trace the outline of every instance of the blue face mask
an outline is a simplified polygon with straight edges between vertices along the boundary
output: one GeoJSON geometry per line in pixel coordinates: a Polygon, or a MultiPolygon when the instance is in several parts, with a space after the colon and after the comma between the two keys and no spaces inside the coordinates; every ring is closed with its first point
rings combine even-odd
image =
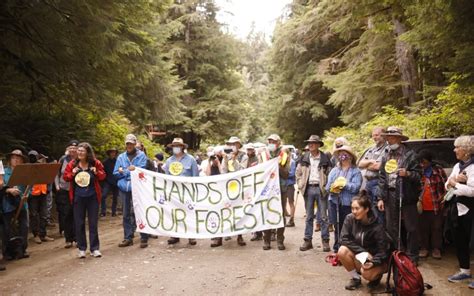
{"type": "Polygon", "coordinates": [[[172,150],[174,155],[176,155],[181,153],[181,147],[173,147],[173,149],[172,150]]]}
{"type": "Polygon", "coordinates": [[[268,144],[268,145],[267,147],[270,152],[272,152],[276,151],[277,147],[276,148],[276,144],[268,144]]]}

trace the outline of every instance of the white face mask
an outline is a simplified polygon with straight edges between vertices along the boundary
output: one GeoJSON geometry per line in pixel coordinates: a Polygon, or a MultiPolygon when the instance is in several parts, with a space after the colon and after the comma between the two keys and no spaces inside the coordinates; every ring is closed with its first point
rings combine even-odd
{"type": "Polygon", "coordinates": [[[268,144],[268,145],[267,147],[270,152],[272,152],[276,151],[277,147],[276,148],[276,144],[268,144]]]}
{"type": "Polygon", "coordinates": [[[236,146],[232,146],[232,150],[234,153],[238,151],[238,148],[236,146]]]}
{"type": "Polygon", "coordinates": [[[396,144],[389,145],[389,148],[393,151],[397,150],[400,146],[398,143],[394,143],[396,144]]]}
{"type": "Polygon", "coordinates": [[[181,151],[181,147],[173,147],[173,148],[172,150],[174,155],[180,154],[182,150],[181,151]]]}

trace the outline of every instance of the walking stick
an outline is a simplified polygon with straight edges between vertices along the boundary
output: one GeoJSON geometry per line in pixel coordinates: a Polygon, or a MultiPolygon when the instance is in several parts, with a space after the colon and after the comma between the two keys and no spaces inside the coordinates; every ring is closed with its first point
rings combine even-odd
{"type": "Polygon", "coordinates": [[[401,233],[402,215],[402,208],[403,190],[403,180],[401,177],[400,181],[400,185],[399,200],[400,198],[399,205],[399,220],[398,239],[398,250],[402,249],[401,248],[401,233]]]}
{"type": "Polygon", "coordinates": [[[26,200],[27,200],[31,185],[28,185],[25,190],[20,200],[20,202],[15,214],[15,215],[12,219],[11,223],[12,231],[15,235],[13,236],[17,236],[19,234],[20,230],[20,228],[18,220],[20,214],[25,201],[26,200]]]}

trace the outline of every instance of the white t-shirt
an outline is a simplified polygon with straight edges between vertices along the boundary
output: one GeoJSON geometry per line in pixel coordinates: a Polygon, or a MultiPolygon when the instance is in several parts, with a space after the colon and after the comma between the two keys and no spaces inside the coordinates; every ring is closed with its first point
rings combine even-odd
{"type": "Polygon", "coordinates": [[[3,164],[1,160],[0,161],[0,175],[4,175],[5,174],[3,164]]]}

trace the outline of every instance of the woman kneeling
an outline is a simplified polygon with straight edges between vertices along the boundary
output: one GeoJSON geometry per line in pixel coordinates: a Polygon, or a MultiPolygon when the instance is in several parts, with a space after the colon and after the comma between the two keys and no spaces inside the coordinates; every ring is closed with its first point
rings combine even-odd
{"type": "Polygon", "coordinates": [[[387,271],[387,264],[389,252],[389,241],[382,224],[377,223],[376,218],[372,212],[370,200],[366,193],[361,193],[352,199],[351,208],[351,213],[345,219],[341,233],[341,245],[337,254],[339,259],[351,277],[350,283],[344,287],[348,290],[355,290],[361,286],[361,276],[365,279],[369,281],[369,288],[374,288],[379,284],[383,274],[387,271]],[[363,263],[360,260],[364,261],[364,257],[368,258],[363,263]]]}

